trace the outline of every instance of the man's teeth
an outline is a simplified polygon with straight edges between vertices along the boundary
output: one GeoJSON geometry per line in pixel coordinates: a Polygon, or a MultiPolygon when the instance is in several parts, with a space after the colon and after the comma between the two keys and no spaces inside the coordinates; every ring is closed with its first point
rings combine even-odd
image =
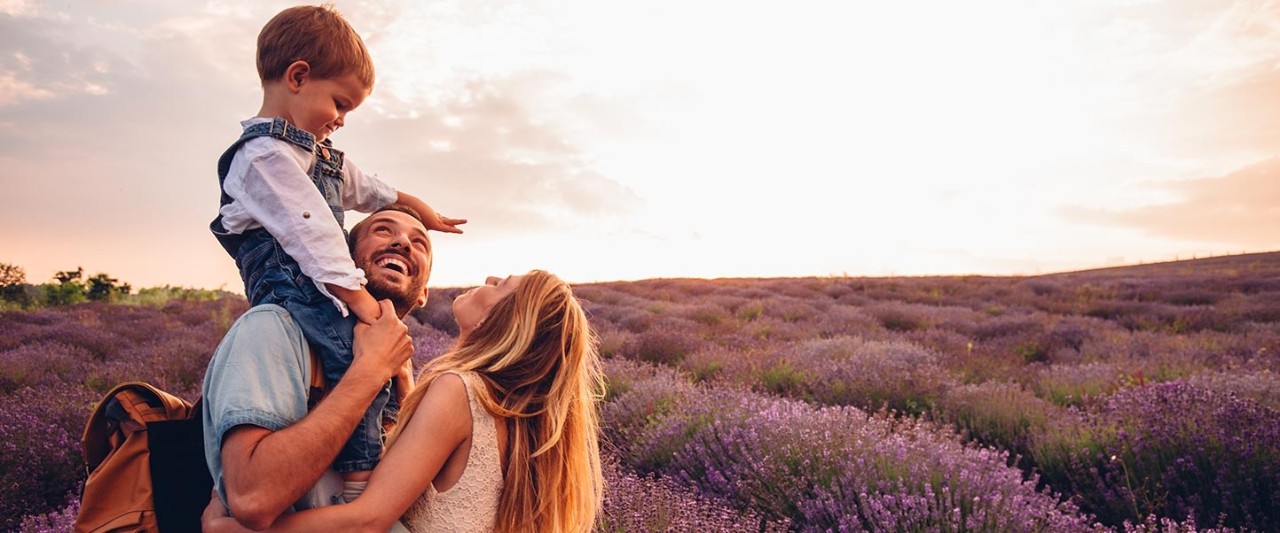
{"type": "Polygon", "coordinates": [[[375,261],[376,265],[383,268],[392,268],[402,273],[408,272],[408,265],[398,258],[394,257],[384,257],[375,261]]]}

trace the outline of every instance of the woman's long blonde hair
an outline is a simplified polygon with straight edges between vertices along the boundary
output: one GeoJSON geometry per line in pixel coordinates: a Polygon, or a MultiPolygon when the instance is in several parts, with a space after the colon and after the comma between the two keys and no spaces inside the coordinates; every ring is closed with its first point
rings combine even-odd
{"type": "Polygon", "coordinates": [[[513,293],[500,300],[479,327],[461,337],[453,349],[428,363],[400,411],[404,414],[387,442],[389,447],[412,417],[425,392],[426,385],[444,371],[474,371],[485,383],[489,391],[474,391],[487,411],[507,420],[507,462],[496,522],[496,531],[590,531],[602,501],[603,483],[598,442],[598,404],[603,394],[603,378],[594,335],[585,314],[568,285],[546,271],[530,271],[513,293]]]}

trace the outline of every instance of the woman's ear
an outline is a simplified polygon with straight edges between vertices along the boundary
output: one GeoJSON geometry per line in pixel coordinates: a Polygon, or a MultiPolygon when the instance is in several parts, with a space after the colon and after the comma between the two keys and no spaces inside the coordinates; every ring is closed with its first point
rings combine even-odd
{"type": "Polygon", "coordinates": [[[298,60],[289,65],[285,73],[285,78],[288,88],[293,92],[297,92],[305,82],[309,80],[310,70],[309,62],[298,60]]]}

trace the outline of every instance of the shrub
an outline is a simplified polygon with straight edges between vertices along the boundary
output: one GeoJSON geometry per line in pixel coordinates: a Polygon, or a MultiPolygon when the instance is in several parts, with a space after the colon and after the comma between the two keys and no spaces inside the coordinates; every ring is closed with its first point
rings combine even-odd
{"type": "Polygon", "coordinates": [[[37,341],[0,352],[0,393],[7,393],[23,388],[38,387],[47,385],[53,388],[67,385],[86,373],[91,358],[88,352],[81,348],[56,342],[44,341],[37,341]]]}
{"type": "Polygon", "coordinates": [[[622,355],[629,357],[658,364],[673,365],[680,362],[685,356],[693,351],[701,344],[702,340],[693,332],[693,328],[677,322],[666,322],[661,326],[657,326],[637,335],[630,344],[622,349],[622,355]]]}
{"type": "Polygon", "coordinates": [[[37,389],[25,388],[0,396],[0,440],[0,472],[4,472],[4,482],[0,484],[0,529],[11,530],[18,526],[21,516],[48,512],[64,507],[67,496],[84,477],[82,453],[79,439],[89,412],[90,402],[96,399],[93,395],[74,388],[53,387],[37,389]]]}
{"type": "Polygon", "coordinates": [[[1223,370],[1195,375],[1188,378],[1187,382],[1195,386],[1223,393],[1234,394],[1243,398],[1248,398],[1273,409],[1280,409],[1280,377],[1268,369],[1253,371],[1239,371],[1223,370]]]}
{"type": "Polygon", "coordinates": [[[938,396],[950,383],[950,378],[940,366],[937,354],[912,343],[897,341],[864,341],[858,338],[839,337],[831,339],[803,341],[790,350],[783,350],[783,361],[790,361],[798,393],[791,396],[833,405],[851,405],[873,410],[885,407],[903,413],[918,414],[927,411],[938,396]]]}
{"type": "Polygon", "coordinates": [[[881,303],[870,307],[866,310],[878,320],[884,328],[893,331],[905,332],[929,327],[926,316],[920,311],[922,306],[907,304],[900,302],[881,303]]]}
{"type": "Polygon", "coordinates": [[[1006,466],[1007,455],[992,450],[965,447],[951,433],[926,423],[869,415],[850,407],[815,408],[804,403],[727,389],[709,390],[666,379],[651,388],[638,386],[604,406],[605,435],[624,462],[643,471],[669,476],[702,492],[753,508],[771,519],[786,518],[802,531],[840,530],[915,531],[939,530],[1020,531],[1089,531],[1093,529],[1074,507],[1040,491],[1016,469],[1006,466]]]}
{"type": "Polygon", "coordinates": [[[628,309],[621,313],[616,322],[619,326],[628,331],[634,333],[642,333],[650,329],[655,321],[654,313],[641,309],[628,309]]]}
{"type": "Polygon", "coordinates": [[[1113,365],[1107,363],[1090,363],[1077,365],[1050,365],[1039,370],[1034,378],[1033,387],[1038,396],[1056,404],[1066,406],[1082,404],[1092,399],[1096,399],[1111,393],[1118,385],[1123,374],[1113,365]]]}
{"type": "Polygon", "coordinates": [[[461,288],[445,288],[443,289],[431,289],[427,304],[423,307],[411,311],[411,315],[421,323],[432,327],[447,334],[456,336],[459,331],[452,312],[452,301],[465,290],[461,288]]]}
{"type": "Polygon", "coordinates": [[[739,511],[720,500],[699,495],[679,486],[670,480],[653,476],[639,476],[625,471],[614,461],[605,461],[605,490],[603,506],[595,530],[604,533],[693,531],[713,533],[728,533],[748,530],[764,532],[786,531],[788,522],[768,521],[751,510],[739,511]]]}
{"type": "Polygon", "coordinates": [[[993,446],[1010,452],[1019,457],[1023,465],[1030,466],[1030,444],[1033,437],[1043,432],[1049,420],[1060,415],[1062,409],[1036,396],[1016,383],[998,382],[985,382],[980,384],[969,384],[952,387],[940,395],[932,414],[937,419],[954,424],[961,430],[984,445],[993,446]]]}
{"type": "Polygon", "coordinates": [[[716,326],[726,322],[730,315],[723,308],[716,306],[703,304],[691,307],[686,313],[685,316],[697,323],[707,326],[716,326]]]}
{"type": "Polygon", "coordinates": [[[777,297],[764,302],[763,311],[765,316],[772,317],[782,321],[792,323],[809,320],[818,313],[809,301],[792,298],[783,298],[777,297]]]}
{"type": "Polygon", "coordinates": [[[1191,516],[1197,526],[1223,526],[1258,531],[1280,529],[1280,419],[1280,412],[1228,395],[1204,389],[1179,381],[1124,389],[1076,417],[1062,418],[1032,445],[1035,458],[1050,486],[1071,494],[1084,510],[1095,513],[1106,524],[1118,526],[1125,521],[1140,522],[1150,516],[1174,519],[1191,516]]]}
{"type": "Polygon", "coordinates": [[[837,305],[818,315],[813,321],[814,335],[820,337],[849,336],[871,337],[883,333],[877,320],[859,309],[847,306],[837,305]]]}
{"type": "Polygon", "coordinates": [[[736,312],[736,316],[741,320],[746,321],[750,321],[758,319],[763,315],[764,307],[763,303],[758,300],[754,300],[741,305],[736,312]]]}
{"type": "Polygon", "coordinates": [[[26,516],[21,520],[20,529],[21,533],[68,533],[74,530],[75,521],[80,509],[80,500],[78,494],[78,490],[73,493],[67,495],[68,504],[60,510],[26,516]]]}
{"type": "Polygon", "coordinates": [[[416,368],[420,368],[428,361],[442,354],[454,346],[456,338],[448,333],[437,329],[429,325],[422,324],[410,315],[405,321],[414,346],[413,360],[416,368]]]}

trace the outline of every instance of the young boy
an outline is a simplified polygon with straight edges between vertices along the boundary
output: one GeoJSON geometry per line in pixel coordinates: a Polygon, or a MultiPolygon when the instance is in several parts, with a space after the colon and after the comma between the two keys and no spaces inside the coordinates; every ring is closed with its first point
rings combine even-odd
{"type": "MultiPolygon", "coordinates": [[[[428,229],[454,233],[465,220],[443,217],[419,198],[398,191],[361,171],[332,146],[328,136],[343,125],[346,114],[360,105],[371,91],[374,75],[371,59],[360,37],[331,6],[297,6],[280,12],[264,26],[258,38],[257,65],[265,96],[257,116],[241,123],[245,132],[219,159],[218,170],[222,194],[219,212],[210,229],[236,261],[251,304],[274,303],[286,308],[302,328],[330,383],[338,381],[352,362],[353,316],[369,324],[380,316],[379,305],[364,288],[365,272],[355,267],[348,250],[343,222],[345,209],[370,212],[394,202],[416,209],[428,229]]],[[[381,453],[381,422],[384,409],[394,416],[395,402],[388,387],[381,392],[333,464],[348,484],[349,495],[358,494],[381,453]]],[[[387,266],[408,275],[408,265],[388,253],[387,266]]],[[[408,246],[422,246],[426,243],[404,243],[408,246]]]]}

